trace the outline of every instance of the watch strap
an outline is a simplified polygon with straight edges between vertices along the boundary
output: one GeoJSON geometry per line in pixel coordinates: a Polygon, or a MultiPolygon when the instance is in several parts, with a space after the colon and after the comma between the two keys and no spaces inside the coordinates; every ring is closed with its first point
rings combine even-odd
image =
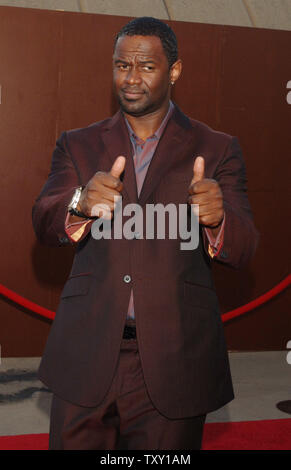
{"type": "Polygon", "coordinates": [[[68,207],[68,212],[72,215],[78,216],[78,217],[86,219],[93,219],[97,217],[95,217],[87,216],[87,215],[77,209],[81,195],[82,191],[85,188],[82,186],[80,186],[76,188],[73,196],[68,207]]]}
{"type": "Polygon", "coordinates": [[[70,208],[69,209],[69,213],[72,215],[78,216],[78,217],[86,219],[94,219],[97,217],[93,216],[88,216],[83,213],[77,209],[72,207],[70,208]]]}

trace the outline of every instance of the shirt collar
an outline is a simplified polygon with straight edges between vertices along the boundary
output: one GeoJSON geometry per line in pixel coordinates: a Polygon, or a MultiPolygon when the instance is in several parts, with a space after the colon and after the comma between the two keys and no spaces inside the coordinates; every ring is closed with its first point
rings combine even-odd
{"type": "MultiPolygon", "coordinates": [[[[148,139],[155,139],[159,140],[166,126],[168,121],[172,114],[174,109],[174,105],[170,99],[168,111],[159,127],[152,136],[148,137],[148,139]]],[[[127,119],[124,116],[129,132],[130,136],[137,142],[141,142],[141,139],[137,136],[135,134],[127,119]]]]}

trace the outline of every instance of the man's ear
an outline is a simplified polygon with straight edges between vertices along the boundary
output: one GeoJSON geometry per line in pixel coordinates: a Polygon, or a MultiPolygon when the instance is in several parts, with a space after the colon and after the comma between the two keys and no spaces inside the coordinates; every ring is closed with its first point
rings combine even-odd
{"type": "Polygon", "coordinates": [[[170,80],[171,84],[174,84],[178,79],[182,71],[182,61],[179,59],[171,66],[170,71],[170,80]]]}

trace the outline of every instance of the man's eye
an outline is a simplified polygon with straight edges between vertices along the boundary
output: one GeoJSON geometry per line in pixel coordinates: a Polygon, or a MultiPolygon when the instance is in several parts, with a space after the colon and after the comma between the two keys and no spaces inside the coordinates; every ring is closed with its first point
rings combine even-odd
{"type": "Polygon", "coordinates": [[[129,66],[126,64],[118,64],[117,67],[118,69],[123,71],[124,70],[128,70],[129,66]]]}
{"type": "Polygon", "coordinates": [[[146,71],[153,71],[154,69],[154,67],[152,66],[147,65],[143,66],[143,69],[146,71]]]}

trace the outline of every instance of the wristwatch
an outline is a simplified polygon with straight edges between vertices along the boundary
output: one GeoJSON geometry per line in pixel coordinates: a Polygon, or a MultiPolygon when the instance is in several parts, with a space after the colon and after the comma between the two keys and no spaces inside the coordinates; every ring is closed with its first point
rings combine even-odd
{"type": "Polygon", "coordinates": [[[83,186],[79,186],[75,191],[73,196],[68,206],[68,211],[71,215],[75,215],[79,217],[87,219],[90,218],[94,218],[96,217],[91,217],[86,215],[78,210],[77,208],[81,195],[83,188],[83,186]]]}

